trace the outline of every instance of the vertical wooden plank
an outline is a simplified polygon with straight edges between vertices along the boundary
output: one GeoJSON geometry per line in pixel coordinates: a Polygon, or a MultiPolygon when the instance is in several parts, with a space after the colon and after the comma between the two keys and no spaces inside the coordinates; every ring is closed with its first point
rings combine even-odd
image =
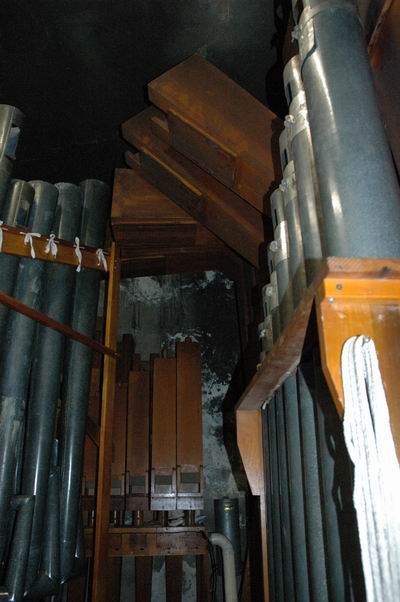
{"type": "Polygon", "coordinates": [[[153,384],[152,428],[151,489],[151,510],[176,510],[176,359],[154,359],[153,384]]]}
{"type": "Polygon", "coordinates": [[[124,383],[116,383],[115,392],[114,409],[113,432],[111,478],[111,510],[123,510],[123,500],[125,492],[126,452],[126,431],[128,386],[124,383]]]}
{"type": "Polygon", "coordinates": [[[183,566],[183,556],[167,556],[165,559],[166,590],[166,602],[181,602],[182,598],[182,588],[183,566]]]}
{"type": "Polygon", "coordinates": [[[267,533],[266,507],[264,465],[262,422],[261,410],[239,410],[236,411],[237,427],[237,442],[251,491],[254,496],[260,496],[260,513],[262,558],[264,593],[264,601],[269,602],[268,558],[267,533]]]}
{"type": "Polygon", "coordinates": [[[153,557],[135,557],[135,598],[136,602],[151,602],[152,592],[152,579],[153,557]]]}
{"type": "Polygon", "coordinates": [[[127,444],[127,471],[129,480],[128,489],[127,509],[132,511],[148,509],[148,483],[149,461],[149,417],[150,403],[149,394],[150,380],[148,371],[132,371],[129,376],[128,405],[127,444]]]}
{"type": "Polygon", "coordinates": [[[177,375],[177,457],[178,479],[178,509],[194,509],[202,507],[202,482],[203,449],[202,444],[202,411],[201,388],[201,364],[199,343],[186,342],[177,344],[176,349],[177,375]]]}
{"type": "MultiPolygon", "coordinates": [[[[116,372],[116,360],[108,356],[104,356],[104,363],[100,433],[100,444],[99,449],[97,495],[94,542],[92,599],[98,602],[108,602],[107,588],[108,546],[108,536],[110,501],[110,493],[112,450],[113,420],[116,372]]],[[[115,350],[117,342],[120,272],[118,252],[114,242],[111,249],[109,278],[107,294],[107,310],[105,334],[105,344],[115,350]]]]}

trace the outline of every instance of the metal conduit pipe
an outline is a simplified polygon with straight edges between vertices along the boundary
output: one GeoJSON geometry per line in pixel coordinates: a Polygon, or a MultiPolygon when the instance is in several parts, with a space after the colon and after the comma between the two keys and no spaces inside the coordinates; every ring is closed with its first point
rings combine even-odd
{"type": "MultiPolygon", "coordinates": [[[[36,326],[35,321],[17,312],[11,312],[1,341],[0,374],[0,560],[4,555],[4,550],[9,528],[8,514],[10,501],[15,485],[15,473],[18,462],[18,451],[20,447],[25,417],[25,411],[36,326]]],[[[13,292],[15,298],[35,309],[39,309],[40,305],[42,277],[44,272],[44,262],[23,257],[19,263],[16,283],[13,292]]],[[[57,189],[47,182],[30,182],[35,190],[34,200],[29,217],[28,229],[49,236],[53,220],[58,194],[57,189]]]]}
{"type": "Polygon", "coordinates": [[[302,234],[304,256],[307,280],[307,284],[310,284],[317,272],[323,256],[323,234],[322,219],[319,196],[318,180],[315,168],[315,163],[310,130],[308,120],[306,98],[301,79],[299,57],[295,56],[289,62],[284,71],[285,89],[291,90],[295,89],[298,93],[292,98],[288,91],[287,98],[289,106],[289,114],[285,121],[295,169],[299,216],[302,234]]]}
{"type": "Polygon", "coordinates": [[[305,262],[304,263],[303,245],[297,197],[296,178],[294,167],[294,162],[290,161],[284,172],[284,177],[280,186],[283,192],[285,211],[285,216],[287,224],[289,247],[289,261],[293,292],[293,308],[295,309],[302,298],[306,287],[305,262]]]}
{"type": "Polygon", "coordinates": [[[302,602],[310,599],[306,542],[303,472],[302,465],[302,453],[300,435],[300,422],[296,375],[291,375],[285,381],[283,385],[284,407],[287,444],[288,479],[292,533],[292,544],[294,563],[294,577],[296,596],[298,600],[302,602]]]}
{"type": "Polygon", "coordinates": [[[290,504],[288,478],[289,478],[288,471],[285,424],[284,403],[282,386],[276,393],[276,416],[277,438],[278,463],[279,479],[279,493],[281,512],[281,522],[280,526],[281,530],[283,573],[285,596],[285,600],[295,600],[295,593],[293,567],[292,544],[292,535],[290,509],[290,504]]]}
{"type": "Polygon", "coordinates": [[[237,593],[235,567],[235,554],[233,546],[229,539],[226,536],[219,533],[210,533],[209,538],[211,544],[220,547],[222,552],[223,564],[224,590],[225,596],[225,602],[237,602],[238,598],[237,593]]]}
{"type": "Polygon", "coordinates": [[[377,102],[361,23],[354,3],[344,0],[329,2],[321,0],[306,0],[299,22],[298,33],[302,75],[307,99],[308,114],[319,186],[322,213],[325,227],[326,251],[328,255],[351,257],[400,257],[400,192],[392,159],[377,102]]]}
{"type": "MultiPolygon", "coordinates": [[[[64,376],[62,388],[61,445],[60,449],[61,459],[61,581],[65,582],[72,574],[74,566],[81,486],[81,478],[92,360],[92,350],[76,341],[68,341],[66,357],[64,365],[64,376]]],[[[97,180],[87,180],[81,183],[84,199],[80,234],[81,244],[100,248],[104,243],[106,223],[109,215],[109,187],[97,180]]],[[[100,274],[98,270],[83,269],[76,277],[72,306],[71,327],[91,337],[95,335],[97,315],[100,274]]]]}
{"type": "Polygon", "coordinates": [[[233,547],[235,555],[235,560],[236,574],[240,575],[242,571],[241,550],[240,528],[239,519],[239,500],[236,498],[224,498],[214,500],[215,530],[225,536],[231,543],[233,547]]]}
{"type": "Polygon", "coordinates": [[[5,586],[0,593],[0,599],[8,600],[6,602],[22,602],[24,595],[24,581],[29,548],[33,512],[34,508],[34,497],[26,496],[14,496],[11,501],[11,508],[16,511],[16,521],[10,554],[8,561],[6,576],[5,581],[5,586]]]}
{"type": "MultiPolygon", "coordinates": [[[[0,214],[1,219],[5,225],[26,227],[30,210],[34,196],[34,189],[26,182],[22,180],[13,180],[11,184],[0,214]]],[[[13,290],[20,258],[16,256],[0,253],[0,291],[5,293],[11,296],[13,290]]],[[[1,341],[3,331],[7,316],[10,310],[4,305],[0,303],[0,339],[1,341]]]]}
{"type": "Polygon", "coordinates": [[[0,212],[6,197],[10,182],[11,175],[21,128],[23,124],[24,117],[21,111],[15,107],[8,105],[0,104],[0,212]]]}
{"type": "MultiPolygon", "coordinates": [[[[35,495],[35,506],[27,574],[25,587],[29,591],[35,580],[39,566],[42,544],[47,495],[47,484],[49,477],[56,415],[60,389],[60,376],[62,367],[65,338],[62,334],[41,325],[37,326],[27,417],[27,425],[22,486],[22,494],[35,495]]],[[[41,312],[64,324],[69,324],[70,320],[71,301],[75,274],[75,267],[48,262],[44,276],[41,312]]],[[[80,188],[72,184],[62,183],[56,185],[58,196],[55,225],[53,231],[57,237],[72,242],[79,231],[83,200],[80,188]]]]}
{"type": "Polygon", "coordinates": [[[285,218],[284,201],[284,196],[281,190],[277,189],[270,196],[272,221],[274,230],[274,241],[270,242],[269,249],[273,254],[277,280],[277,287],[279,304],[280,328],[283,330],[289,321],[293,311],[293,291],[289,264],[290,258],[287,222],[285,218]]]}

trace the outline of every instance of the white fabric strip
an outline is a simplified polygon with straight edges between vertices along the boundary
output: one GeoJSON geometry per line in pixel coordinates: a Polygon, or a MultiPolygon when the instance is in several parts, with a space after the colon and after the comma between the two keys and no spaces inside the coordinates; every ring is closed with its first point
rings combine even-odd
{"type": "Polygon", "coordinates": [[[47,244],[45,248],[45,253],[48,254],[51,252],[52,257],[56,257],[58,252],[58,246],[57,248],[58,241],[55,240],[55,235],[56,234],[52,233],[49,238],[47,244]]]}
{"type": "Polygon", "coordinates": [[[103,268],[106,273],[108,271],[108,267],[106,259],[104,253],[103,249],[99,248],[96,251],[96,255],[98,259],[98,266],[103,265],[103,268]]]}
{"type": "Polygon", "coordinates": [[[34,237],[39,238],[41,237],[40,233],[28,232],[29,233],[21,232],[19,233],[24,236],[24,244],[26,245],[30,244],[30,253],[32,258],[35,259],[36,255],[34,248],[33,239],[34,237]]]}
{"type": "Polygon", "coordinates": [[[78,261],[78,265],[76,269],[77,272],[81,272],[82,256],[82,254],[80,246],[80,242],[79,237],[75,237],[75,247],[74,245],[75,250],[75,254],[77,257],[78,261]]]}
{"type": "Polygon", "coordinates": [[[360,336],[347,339],[342,352],[342,371],[345,409],[344,418],[344,435],[349,454],[354,465],[354,485],[353,500],[356,511],[367,597],[367,602],[398,602],[400,598],[400,471],[391,430],[388,408],[374,343],[369,337],[360,336]]]}

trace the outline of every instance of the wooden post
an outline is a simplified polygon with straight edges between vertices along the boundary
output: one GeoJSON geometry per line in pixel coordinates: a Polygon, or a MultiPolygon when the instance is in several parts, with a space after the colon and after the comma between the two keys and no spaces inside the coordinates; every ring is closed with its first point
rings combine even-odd
{"type": "MultiPolygon", "coordinates": [[[[112,450],[113,420],[116,371],[116,359],[105,355],[104,362],[100,432],[99,461],[95,526],[92,598],[98,602],[108,602],[107,587],[108,565],[108,538],[110,499],[112,450]]],[[[114,242],[111,248],[110,269],[107,296],[107,308],[105,338],[105,344],[115,350],[117,342],[120,273],[118,251],[114,242]]]]}

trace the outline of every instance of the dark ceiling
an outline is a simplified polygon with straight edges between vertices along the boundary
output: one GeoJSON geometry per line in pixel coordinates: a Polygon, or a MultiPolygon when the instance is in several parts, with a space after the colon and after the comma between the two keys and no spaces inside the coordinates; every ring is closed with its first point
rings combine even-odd
{"type": "Polygon", "coordinates": [[[199,52],[263,102],[277,111],[282,110],[282,66],[278,60],[280,39],[287,17],[286,0],[104,0],[37,0],[33,2],[7,0],[2,2],[0,31],[1,35],[1,51],[0,55],[1,81],[0,102],[17,106],[26,114],[26,124],[14,172],[15,177],[76,182],[86,177],[96,177],[111,182],[113,169],[123,165],[124,143],[120,140],[119,125],[146,105],[146,83],[194,53],[199,52]]]}

